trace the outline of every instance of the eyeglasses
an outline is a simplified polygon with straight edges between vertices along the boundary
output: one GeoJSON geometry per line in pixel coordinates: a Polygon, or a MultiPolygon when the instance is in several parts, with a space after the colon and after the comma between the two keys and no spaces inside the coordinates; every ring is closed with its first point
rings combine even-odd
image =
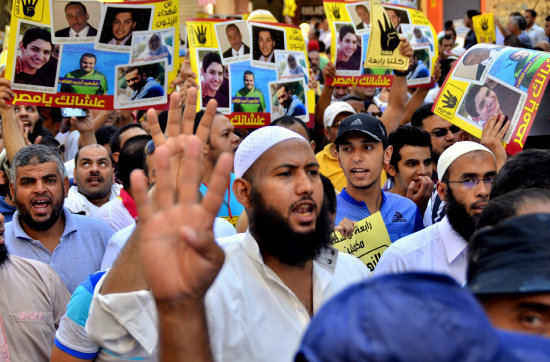
{"type": "Polygon", "coordinates": [[[439,128],[434,131],[430,132],[430,133],[436,137],[443,137],[447,135],[448,133],[448,131],[450,131],[454,134],[460,131],[461,129],[457,126],[453,125],[447,128],[439,128]]]}
{"type": "Polygon", "coordinates": [[[487,176],[489,177],[482,178],[478,178],[472,177],[459,181],[442,181],[445,183],[458,183],[462,184],[463,187],[467,189],[471,189],[477,186],[481,182],[482,182],[487,186],[491,186],[494,180],[495,176],[487,176]]]}

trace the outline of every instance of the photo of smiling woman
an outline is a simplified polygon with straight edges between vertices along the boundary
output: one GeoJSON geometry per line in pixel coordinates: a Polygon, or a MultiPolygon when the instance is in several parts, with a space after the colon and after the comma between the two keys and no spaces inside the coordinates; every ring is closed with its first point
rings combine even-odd
{"type": "Polygon", "coordinates": [[[343,25],[340,30],[338,40],[338,47],[336,57],[336,70],[350,70],[359,71],[361,64],[361,49],[360,38],[355,34],[354,29],[351,25],[343,25]]]}
{"type": "Polygon", "coordinates": [[[210,99],[216,99],[219,108],[229,108],[229,82],[224,75],[224,69],[219,52],[210,52],[205,54],[202,60],[201,73],[201,83],[202,105],[204,108],[210,99]]]}

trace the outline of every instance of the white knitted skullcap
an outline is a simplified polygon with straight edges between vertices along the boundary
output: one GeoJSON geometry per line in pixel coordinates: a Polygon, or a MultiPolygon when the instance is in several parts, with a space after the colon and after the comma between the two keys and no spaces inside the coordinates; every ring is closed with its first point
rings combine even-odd
{"type": "Polygon", "coordinates": [[[457,142],[445,150],[441,155],[438,162],[437,167],[438,178],[441,182],[445,173],[450,166],[456,159],[465,154],[474,151],[484,151],[490,153],[496,161],[494,154],[486,147],[478,143],[469,141],[464,141],[460,142],[457,142]]]}
{"type": "Polygon", "coordinates": [[[240,144],[235,154],[234,161],[234,172],[236,177],[239,178],[252,166],[254,162],[264,154],[268,150],[280,142],[292,139],[298,139],[308,143],[302,136],[295,132],[282,127],[268,126],[257,130],[248,135],[240,144]]]}

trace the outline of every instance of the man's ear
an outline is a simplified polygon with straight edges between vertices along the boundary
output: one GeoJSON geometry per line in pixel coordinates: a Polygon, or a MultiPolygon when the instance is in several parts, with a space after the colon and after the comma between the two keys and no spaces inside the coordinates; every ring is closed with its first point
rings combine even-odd
{"type": "Polygon", "coordinates": [[[442,201],[446,201],[446,195],[448,184],[440,181],[438,181],[436,185],[436,188],[439,196],[442,201]]]}
{"type": "Polygon", "coordinates": [[[395,167],[389,163],[384,163],[384,167],[389,176],[394,177],[396,177],[397,173],[397,171],[395,167]]]}
{"type": "Polygon", "coordinates": [[[64,193],[64,198],[67,198],[70,184],[69,186],[69,179],[66,175],[63,179],[64,193]]]}
{"type": "Polygon", "coordinates": [[[9,186],[9,192],[12,200],[15,200],[15,187],[12,181],[11,183],[10,181],[9,186]]]}
{"type": "Polygon", "coordinates": [[[393,146],[389,145],[384,151],[384,158],[383,160],[384,164],[389,164],[390,161],[393,153],[393,146]]]}
{"type": "Polygon", "coordinates": [[[313,151],[315,151],[316,145],[316,144],[315,140],[311,140],[310,144],[313,151]]]}
{"type": "Polygon", "coordinates": [[[233,192],[238,202],[246,208],[244,209],[248,209],[251,207],[250,198],[251,185],[250,182],[242,178],[236,178],[233,183],[233,192]]]}
{"type": "Polygon", "coordinates": [[[112,152],[113,159],[115,162],[115,164],[118,163],[118,160],[120,152],[114,152],[113,154],[112,152]]]}

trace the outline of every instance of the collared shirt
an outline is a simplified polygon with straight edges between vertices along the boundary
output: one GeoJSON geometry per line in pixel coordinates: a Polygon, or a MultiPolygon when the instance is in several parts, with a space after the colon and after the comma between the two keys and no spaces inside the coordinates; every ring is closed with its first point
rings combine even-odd
{"type": "Polygon", "coordinates": [[[331,151],[332,143],[328,143],[321,151],[316,154],[316,159],[320,166],[319,171],[320,173],[330,179],[335,189],[339,192],[347,185],[347,180],[343,171],[337,159],[331,151]]]}
{"type": "MultiPolygon", "coordinates": [[[[10,259],[0,267],[0,333],[5,333],[8,353],[11,361],[48,361],[50,356],[55,333],[70,297],[66,287],[52,268],[42,263],[32,260],[10,255],[10,259]]],[[[0,342],[4,337],[0,335],[0,342]]]]}
{"type": "MultiPolygon", "coordinates": [[[[211,348],[215,361],[292,361],[302,335],[310,321],[309,313],[298,298],[264,262],[255,239],[247,232],[244,236],[237,234],[234,241],[224,242],[225,263],[206,296],[205,304],[211,348]]],[[[103,295],[98,294],[100,280],[93,299],[86,330],[92,339],[108,350],[118,354],[124,350],[140,356],[157,355],[157,317],[153,299],[149,291],[103,295]],[[136,345],[146,352],[138,354],[136,345]]],[[[326,248],[313,263],[313,309],[315,314],[323,303],[344,288],[368,276],[368,269],[355,257],[340,253],[331,248],[326,248]]]]}
{"type": "Polygon", "coordinates": [[[386,274],[419,271],[425,271],[446,274],[452,277],[460,284],[464,283],[466,276],[467,261],[466,258],[467,242],[455,231],[445,216],[441,221],[428,227],[423,230],[394,242],[383,254],[374,271],[373,276],[386,274]]]}
{"type": "Polygon", "coordinates": [[[274,62],[274,52],[273,52],[267,57],[266,57],[263,55],[260,56],[259,61],[270,62],[274,62]]]}
{"type": "Polygon", "coordinates": [[[65,220],[65,227],[59,242],[52,254],[39,240],[34,240],[25,233],[20,224],[17,210],[11,222],[5,224],[5,241],[9,251],[14,255],[37,260],[52,266],[58,274],[70,293],[90,274],[99,270],[108,240],[114,232],[110,227],[103,222],[92,218],[73,214],[67,209],[63,207],[63,213],[65,220]]]}
{"type": "Polygon", "coordinates": [[[126,36],[119,44],[117,44],[117,40],[116,38],[112,38],[107,44],[112,45],[117,45],[124,46],[129,45],[127,46],[131,45],[126,43],[131,39],[132,35],[132,32],[126,36]]]}
{"type": "Polygon", "coordinates": [[[240,48],[237,50],[236,50],[233,48],[231,48],[232,54],[234,56],[241,56],[245,54],[245,50],[244,43],[242,43],[240,48]]]}
{"type": "MultiPolygon", "coordinates": [[[[83,214],[87,216],[90,216],[100,208],[95,205],[87,199],[84,195],[78,192],[78,186],[71,186],[69,189],[68,195],[65,201],[64,206],[70,211],[75,214],[83,214]]],[[[115,198],[119,195],[121,189],[121,185],[114,183],[111,188],[111,192],[110,194],[109,201],[115,198]]]]}
{"type": "MultiPolygon", "coordinates": [[[[422,214],[414,202],[409,199],[399,195],[382,191],[382,202],[380,208],[380,212],[383,219],[391,241],[393,242],[399,239],[422,229],[423,225],[422,214]]],[[[344,217],[353,221],[359,221],[371,215],[366,204],[362,201],[358,201],[351,197],[344,188],[341,193],[337,196],[337,203],[336,224],[337,226],[344,217]]]]}
{"type": "Polygon", "coordinates": [[[87,25],[84,29],[79,32],[74,31],[71,27],[69,31],[69,36],[72,37],[87,37],[88,31],[90,27],[87,25]]]}
{"type": "Polygon", "coordinates": [[[535,23],[530,29],[525,30],[528,35],[531,39],[531,40],[533,47],[539,42],[542,41],[547,40],[544,29],[535,23]]]}

